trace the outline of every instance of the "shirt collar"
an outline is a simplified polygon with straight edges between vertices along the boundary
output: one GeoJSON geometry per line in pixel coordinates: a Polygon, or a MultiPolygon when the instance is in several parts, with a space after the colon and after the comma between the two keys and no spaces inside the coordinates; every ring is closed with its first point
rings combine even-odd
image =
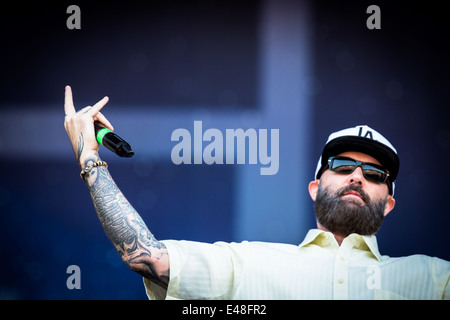
{"type": "MultiPolygon", "coordinates": [[[[345,242],[349,242],[355,248],[360,250],[369,252],[379,261],[381,261],[381,256],[379,252],[376,238],[374,235],[370,236],[362,236],[358,234],[351,234],[343,240],[342,245],[345,242]]],[[[312,229],[308,231],[308,232],[304,240],[299,246],[300,248],[306,246],[310,244],[314,244],[323,247],[331,246],[339,248],[339,246],[332,233],[317,229],[312,229]]]]}

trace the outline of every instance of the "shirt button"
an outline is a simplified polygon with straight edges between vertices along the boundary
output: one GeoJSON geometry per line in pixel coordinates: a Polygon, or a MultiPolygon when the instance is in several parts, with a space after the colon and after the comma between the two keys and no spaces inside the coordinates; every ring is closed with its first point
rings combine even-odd
{"type": "Polygon", "coordinates": [[[344,279],[340,278],[337,282],[340,284],[343,284],[344,283],[344,279]]]}
{"type": "Polygon", "coordinates": [[[340,261],[344,262],[346,260],[345,257],[341,256],[340,259],[340,261]]]}

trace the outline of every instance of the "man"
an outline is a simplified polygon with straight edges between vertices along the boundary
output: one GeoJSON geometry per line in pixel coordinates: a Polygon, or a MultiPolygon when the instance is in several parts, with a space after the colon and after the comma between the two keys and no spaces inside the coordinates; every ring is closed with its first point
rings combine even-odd
{"type": "Polygon", "coordinates": [[[393,145],[380,134],[367,126],[360,126],[343,130],[330,135],[318,163],[315,180],[309,184],[309,192],[314,202],[318,229],[310,230],[300,245],[255,242],[229,243],[219,242],[212,244],[187,241],[157,241],[145,224],[114,182],[107,169],[107,164],[100,159],[98,152],[99,146],[95,137],[93,122],[98,120],[113,131],[112,126],[100,111],[108,101],[106,97],[93,106],[76,112],[73,102],[71,88],[67,85],[65,95],[65,127],[82,170],[81,176],[86,182],[99,219],[121,258],[130,268],[143,276],[149,299],[432,299],[450,299],[450,263],[441,259],[420,255],[398,258],[383,256],[379,253],[375,236],[384,218],[394,207],[395,180],[399,169],[399,159],[393,145]]]}

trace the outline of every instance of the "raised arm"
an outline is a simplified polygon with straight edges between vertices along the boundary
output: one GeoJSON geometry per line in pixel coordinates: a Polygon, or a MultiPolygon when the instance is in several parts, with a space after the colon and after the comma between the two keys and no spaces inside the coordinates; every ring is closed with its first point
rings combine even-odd
{"type": "MultiPolygon", "coordinates": [[[[107,235],[112,242],[123,261],[133,270],[163,287],[167,288],[169,277],[169,258],[164,244],[155,239],[139,215],[122,193],[113,180],[106,166],[96,166],[84,176],[99,219],[107,235]]],[[[64,125],[81,168],[85,168],[90,165],[101,160],[98,154],[99,146],[95,137],[93,121],[99,121],[112,130],[114,129],[109,122],[100,112],[109,100],[107,96],[91,107],[87,107],[77,112],[74,108],[71,88],[67,85],[65,93],[65,120],[64,125]]]]}

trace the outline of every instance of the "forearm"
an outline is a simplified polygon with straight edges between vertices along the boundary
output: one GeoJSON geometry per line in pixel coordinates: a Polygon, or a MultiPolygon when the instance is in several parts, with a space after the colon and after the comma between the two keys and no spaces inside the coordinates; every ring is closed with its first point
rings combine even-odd
{"type": "MultiPolygon", "coordinates": [[[[108,171],[104,166],[98,166],[87,172],[84,176],[99,219],[106,233],[112,242],[124,262],[133,270],[163,287],[167,287],[169,278],[169,260],[166,247],[154,238],[138,214],[115,184],[108,171]]],[[[65,91],[64,110],[65,114],[64,125],[80,167],[84,168],[100,160],[98,153],[99,146],[95,136],[94,121],[98,121],[111,130],[114,128],[100,111],[110,99],[105,97],[93,106],[88,106],[77,112],[73,103],[72,91],[70,86],[66,86],[65,91]]]]}
{"type": "MultiPolygon", "coordinates": [[[[139,215],[124,196],[117,186],[106,168],[101,166],[92,169],[86,176],[87,185],[90,193],[99,219],[107,235],[112,242],[123,261],[133,270],[145,277],[164,287],[167,287],[169,278],[169,264],[167,250],[163,243],[159,242],[148,229],[139,215]]],[[[98,154],[92,154],[81,161],[85,166],[93,162],[101,161],[98,154]]]]}

